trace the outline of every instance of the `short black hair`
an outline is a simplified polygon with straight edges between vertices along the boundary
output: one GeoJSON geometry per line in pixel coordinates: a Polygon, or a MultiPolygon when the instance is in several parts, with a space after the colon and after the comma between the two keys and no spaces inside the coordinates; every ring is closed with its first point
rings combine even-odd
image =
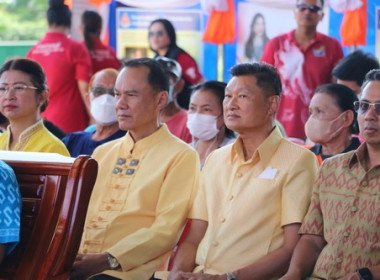
{"type": "Polygon", "coordinates": [[[364,89],[369,82],[376,81],[380,81],[380,69],[374,69],[372,70],[371,70],[366,74],[365,79],[362,86],[362,90],[364,89]]]}
{"type": "Polygon", "coordinates": [[[69,28],[71,25],[71,11],[70,11],[68,6],[64,4],[64,0],[49,0],[49,8],[47,11],[47,18],[49,25],[64,26],[69,28]]]}
{"type": "MultiPolygon", "coordinates": [[[[192,95],[195,91],[200,90],[206,90],[212,92],[218,99],[222,112],[223,112],[223,103],[225,95],[225,89],[227,84],[223,82],[211,80],[201,83],[197,84],[191,87],[192,91],[192,95]]],[[[235,136],[234,132],[231,130],[226,126],[225,127],[225,136],[228,138],[234,138],[235,136]]]]}
{"type": "Polygon", "coordinates": [[[126,61],[124,64],[125,67],[135,68],[140,67],[147,67],[149,70],[147,80],[150,86],[157,92],[165,90],[165,91],[169,91],[169,77],[170,73],[157,61],[153,59],[149,58],[137,58],[139,59],[134,59],[126,61]]]}
{"type": "MultiPolygon", "coordinates": [[[[26,74],[30,77],[32,84],[37,88],[36,90],[37,94],[41,94],[43,91],[48,89],[46,84],[47,80],[45,73],[41,65],[37,62],[33,60],[25,58],[14,58],[5,62],[0,69],[0,78],[5,71],[15,70],[20,71],[26,74]]],[[[45,111],[47,104],[47,100],[41,107],[41,112],[45,111]]]]}
{"type": "Polygon", "coordinates": [[[369,53],[365,53],[361,50],[357,50],[343,58],[338,63],[334,68],[332,72],[333,76],[341,80],[354,81],[360,86],[362,85],[366,74],[373,69],[379,69],[380,67],[378,60],[373,56],[369,53]]]}
{"type": "Polygon", "coordinates": [[[352,122],[350,127],[351,133],[355,134],[359,133],[358,125],[357,120],[357,114],[354,108],[354,102],[359,100],[358,99],[356,94],[353,90],[346,86],[341,84],[335,84],[329,83],[331,84],[324,84],[320,86],[315,90],[315,94],[323,93],[327,94],[335,100],[336,104],[342,112],[349,110],[353,112],[354,116],[353,122],[352,122]]]}
{"type": "Polygon", "coordinates": [[[237,76],[250,75],[255,76],[257,80],[256,84],[260,88],[269,96],[275,95],[280,96],[282,90],[282,86],[280,77],[276,68],[271,65],[266,63],[261,63],[255,62],[253,63],[244,63],[233,66],[230,70],[231,76],[237,76]]]}

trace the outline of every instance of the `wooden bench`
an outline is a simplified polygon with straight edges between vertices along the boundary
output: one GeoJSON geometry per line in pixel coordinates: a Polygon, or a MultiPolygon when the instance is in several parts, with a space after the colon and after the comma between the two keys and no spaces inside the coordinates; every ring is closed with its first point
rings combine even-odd
{"type": "Polygon", "coordinates": [[[75,159],[66,157],[56,154],[20,152],[6,152],[0,151],[0,158],[10,165],[15,172],[20,188],[22,199],[21,228],[20,242],[15,249],[3,262],[0,267],[0,278],[20,280],[29,279],[37,280],[50,279],[68,279],[69,273],[79,247],[88,205],[92,189],[96,179],[98,166],[96,161],[88,156],[81,156],[75,159]]]}

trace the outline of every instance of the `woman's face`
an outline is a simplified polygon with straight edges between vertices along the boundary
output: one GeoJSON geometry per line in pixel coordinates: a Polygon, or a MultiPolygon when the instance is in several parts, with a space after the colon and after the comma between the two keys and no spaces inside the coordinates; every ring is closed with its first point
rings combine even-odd
{"type": "Polygon", "coordinates": [[[155,51],[163,50],[168,48],[171,42],[169,37],[165,29],[163,24],[159,22],[158,22],[151,24],[149,31],[149,44],[151,48],[155,51]]]}
{"type": "Polygon", "coordinates": [[[319,120],[330,120],[335,118],[339,116],[342,112],[342,111],[338,106],[335,99],[328,94],[326,93],[321,92],[321,93],[314,94],[309,105],[310,117],[312,117],[319,120]]]}
{"type": "Polygon", "coordinates": [[[194,113],[216,116],[218,117],[217,126],[219,128],[224,125],[223,114],[223,110],[221,105],[216,95],[212,91],[208,90],[198,89],[191,95],[189,108],[188,112],[189,114],[194,113]]]}
{"type": "Polygon", "coordinates": [[[265,32],[265,23],[263,17],[258,17],[255,22],[253,26],[253,32],[258,36],[263,36],[265,32]]]}
{"type": "Polygon", "coordinates": [[[39,113],[39,109],[45,100],[44,99],[43,95],[39,95],[36,93],[36,89],[26,87],[34,87],[28,74],[17,70],[10,70],[3,73],[0,78],[0,88],[10,88],[5,94],[0,95],[0,110],[3,115],[11,122],[15,120],[24,120],[26,121],[37,117],[39,113]]]}

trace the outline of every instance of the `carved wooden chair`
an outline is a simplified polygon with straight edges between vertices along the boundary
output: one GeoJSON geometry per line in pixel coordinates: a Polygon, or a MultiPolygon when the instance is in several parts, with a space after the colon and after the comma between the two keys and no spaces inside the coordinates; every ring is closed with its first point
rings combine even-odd
{"type": "Polygon", "coordinates": [[[0,158],[9,164],[15,172],[20,188],[22,199],[21,228],[21,237],[20,242],[15,249],[3,262],[0,267],[0,278],[20,280],[29,279],[37,280],[52,279],[68,279],[69,273],[79,247],[90,196],[96,179],[98,166],[96,161],[88,156],[80,156],[76,159],[65,157],[55,154],[19,152],[0,152],[0,158]]]}

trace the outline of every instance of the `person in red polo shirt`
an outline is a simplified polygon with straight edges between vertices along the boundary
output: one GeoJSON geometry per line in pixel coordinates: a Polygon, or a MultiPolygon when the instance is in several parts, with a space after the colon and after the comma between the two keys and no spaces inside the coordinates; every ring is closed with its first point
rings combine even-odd
{"type": "Polygon", "coordinates": [[[317,32],[317,26],[323,17],[323,0],[297,0],[294,12],[297,24],[297,28],[288,33],[276,37],[272,39],[267,43],[261,60],[275,66],[280,73],[283,89],[280,107],[277,114],[277,118],[284,127],[288,137],[292,137],[305,139],[305,135],[304,126],[309,115],[308,106],[315,90],[319,85],[331,82],[331,72],[335,65],[343,56],[342,48],[339,42],[333,38],[317,32]]]}
{"type": "Polygon", "coordinates": [[[49,26],[49,30],[41,40],[28,52],[27,57],[40,63],[44,69],[47,77],[47,83],[49,90],[49,104],[44,112],[42,116],[52,122],[67,133],[77,131],[83,130],[89,125],[89,103],[86,107],[88,82],[91,76],[91,62],[89,54],[86,48],[80,43],[68,38],[67,33],[71,24],[71,13],[67,5],[64,5],[63,0],[49,0],[50,7],[47,12],[47,18],[49,26]]]}

